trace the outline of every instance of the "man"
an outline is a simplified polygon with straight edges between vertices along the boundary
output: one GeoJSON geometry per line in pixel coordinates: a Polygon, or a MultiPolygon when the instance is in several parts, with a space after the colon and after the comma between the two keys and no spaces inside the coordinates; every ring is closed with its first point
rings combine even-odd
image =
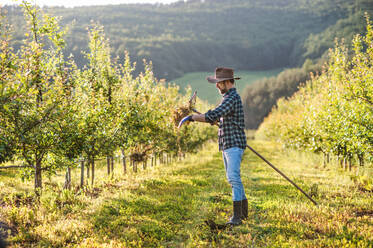
{"type": "Polygon", "coordinates": [[[221,67],[215,69],[215,75],[207,77],[208,82],[215,84],[220,93],[223,97],[222,101],[219,106],[212,110],[210,110],[204,114],[192,115],[186,117],[180,122],[179,126],[186,122],[192,121],[205,122],[213,124],[219,121],[219,129],[218,133],[219,143],[219,150],[222,151],[223,159],[227,178],[232,188],[233,211],[233,215],[227,223],[233,225],[238,225],[242,223],[242,219],[246,219],[248,215],[248,204],[241,179],[240,172],[240,166],[243,153],[246,147],[246,137],[244,131],[244,116],[242,102],[235,87],[235,80],[241,79],[234,76],[233,69],[221,67]]]}

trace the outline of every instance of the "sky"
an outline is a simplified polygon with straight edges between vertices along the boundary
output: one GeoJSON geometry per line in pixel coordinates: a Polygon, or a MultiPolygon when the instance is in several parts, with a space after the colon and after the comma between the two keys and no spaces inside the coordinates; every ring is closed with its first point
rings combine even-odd
{"type": "MultiPolygon", "coordinates": [[[[100,5],[114,4],[133,3],[160,3],[167,4],[178,1],[176,0],[27,0],[31,3],[35,3],[40,6],[55,6],[74,7],[79,6],[100,5]]],[[[2,5],[17,4],[21,3],[21,0],[16,1],[14,0],[0,0],[0,6],[2,5]]]]}

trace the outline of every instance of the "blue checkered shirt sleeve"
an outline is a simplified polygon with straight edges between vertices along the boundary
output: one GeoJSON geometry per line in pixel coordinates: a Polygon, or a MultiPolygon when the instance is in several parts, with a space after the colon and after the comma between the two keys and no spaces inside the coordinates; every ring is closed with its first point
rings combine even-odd
{"type": "Polygon", "coordinates": [[[205,115],[206,121],[212,124],[213,123],[220,120],[220,118],[224,116],[229,114],[233,109],[234,101],[235,99],[232,97],[227,97],[223,99],[223,101],[219,104],[218,108],[217,106],[214,110],[209,110],[205,115]]]}

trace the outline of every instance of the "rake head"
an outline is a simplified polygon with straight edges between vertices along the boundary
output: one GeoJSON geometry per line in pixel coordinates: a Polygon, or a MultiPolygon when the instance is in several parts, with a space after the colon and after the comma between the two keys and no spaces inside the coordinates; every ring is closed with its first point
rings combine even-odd
{"type": "Polygon", "coordinates": [[[193,112],[197,112],[195,111],[195,107],[196,101],[197,91],[194,91],[194,92],[190,98],[187,105],[186,106],[178,107],[174,110],[173,115],[173,120],[175,127],[177,127],[180,121],[185,117],[189,115],[193,112]]]}

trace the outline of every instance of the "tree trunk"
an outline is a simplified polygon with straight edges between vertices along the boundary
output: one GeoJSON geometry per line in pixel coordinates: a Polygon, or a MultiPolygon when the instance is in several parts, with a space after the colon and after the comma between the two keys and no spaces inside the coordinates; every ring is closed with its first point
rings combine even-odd
{"type": "Polygon", "coordinates": [[[114,156],[112,156],[111,159],[111,173],[114,174],[114,156]]]}
{"type": "Polygon", "coordinates": [[[343,168],[343,159],[339,156],[338,155],[338,160],[341,168],[343,168]]]}
{"type": "Polygon", "coordinates": [[[110,156],[107,156],[107,174],[110,175],[111,166],[110,161],[110,156]]]}
{"type": "Polygon", "coordinates": [[[34,187],[36,192],[41,191],[42,187],[42,174],[41,161],[39,161],[37,160],[35,168],[35,178],[34,187]]]}
{"type": "Polygon", "coordinates": [[[352,157],[349,157],[348,162],[348,166],[350,172],[352,169],[352,157]]]}
{"type": "Polygon", "coordinates": [[[86,164],[87,170],[87,178],[90,178],[90,161],[88,158],[87,162],[87,166],[86,164]]]}
{"type": "Polygon", "coordinates": [[[358,155],[359,165],[360,166],[364,166],[364,156],[362,155],[358,155]]]}
{"type": "Polygon", "coordinates": [[[65,180],[64,187],[62,188],[67,189],[71,189],[71,169],[68,165],[67,170],[65,176],[65,180]]]}
{"type": "Polygon", "coordinates": [[[147,160],[146,158],[143,162],[143,169],[145,170],[147,167],[147,160]]]}
{"type": "Polygon", "coordinates": [[[91,184],[93,187],[95,176],[95,163],[93,158],[91,161],[91,184]]]}
{"type": "Polygon", "coordinates": [[[123,149],[121,150],[122,156],[122,160],[123,158],[122,162],[123,166],[123,171],[125,175],[127,171],[126,164],[126,159],[125,154],[123,149]]]}
{"type": "Polygon", "coordinates": [[[137,165],[135,161],[133,159],[132,162],[133,170],[136,174],[137,172],[137,165]]]}
{"type": "Polygon", "coordinates": [[[84,185],[84,160],[82,160],[81,163],[81,173],[80,184],[82,188],[84,185]]]}
{"type": "Polygon", "coordinates": [[[346,172],[347,170],[347,159],[345,156],[343,159],[343,168],[346,172]]]}

